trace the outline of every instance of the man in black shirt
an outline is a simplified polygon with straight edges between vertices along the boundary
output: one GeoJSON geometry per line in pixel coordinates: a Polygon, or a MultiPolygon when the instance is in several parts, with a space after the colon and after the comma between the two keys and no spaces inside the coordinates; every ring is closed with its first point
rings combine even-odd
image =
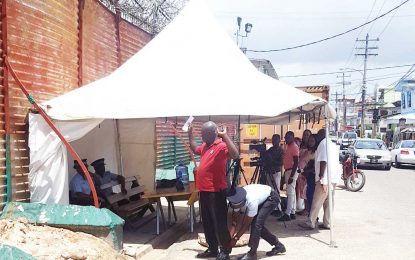
{"type": "Polygon", "coordinates": [[[275,189],[280,189],[281,176],[281,172],[283,161],[284,150],[280,146],[280,135],[276,134],[275,133],[272,137],[272,142],[273,146],[267,150],[267,161],[266,166],[268,173],[272,174],[272,176],[275,182],[276,186],[277,187],[271,187],[275,189]]]}
{"type": "MultiPolygon", "coordinates": [[[[274,190],[278,190],[278,194],[280,190],[281,176],[282,168],[284,152],[283,148],[280,145],[280,135],[276,134],[275,133],[272,137],[272,142],[273,146],[267,150],[267,155],[266,169],[269,174],[270,174],[274,181],[275,186],[274,188],[274,185],[270,185],[274,190]]],[[[279,203],[278,205],[272,213],[273,216],[280,217],[281,215],[281,207],[279,203]]]]}

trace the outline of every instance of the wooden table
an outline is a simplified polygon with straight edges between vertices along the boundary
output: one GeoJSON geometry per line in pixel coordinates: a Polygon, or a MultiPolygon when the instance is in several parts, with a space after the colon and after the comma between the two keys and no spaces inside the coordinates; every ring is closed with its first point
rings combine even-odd
{"type": "MultiPolygon", "coordinates": [[[[160,233],[160,217],[163,223],[164,229],[168,228],[167,227],[160,199],[163,197],[167,198],[169,210],[168,215],[170,223],[171,212],[170,209],[172,209],[176,222],[177,218],[173,202],[177,198],[185,198],[183,200],[189,200],[192,194],[197,193],[194,182],[189,182],[189,185],[186,185],[184,191],[177,191],[176,187],[166,188],[160,188],[150,192],[145,192],[142,198],[146,198],[151,201],[156,203],[156,217],[157,221],[156,234],[159,235],[160,233]]],[[[190,207],[190,226],[191,232],[193,232],[194,218],[195,218],[194,205],[193,201],[190,203],[188,203],[190,207]]]]}

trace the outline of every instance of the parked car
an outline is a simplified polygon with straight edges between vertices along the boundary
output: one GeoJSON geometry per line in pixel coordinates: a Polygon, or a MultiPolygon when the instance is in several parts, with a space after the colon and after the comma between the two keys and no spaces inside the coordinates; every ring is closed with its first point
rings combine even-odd
{"type": "Polygon", "coordinates": [[[342,150],[350,146],[357,138],[357,134],[354,132],[344,132],[341,137],[338,141],[338,143],[340,146],[340,150],[342,150]]]}
{"type": "Polygon", "coordinates": [[[364,138],[355,140],[353,144],[349,148],[349,153],[358,156],[357,165],[359,166],[363,166],[378,167],[383,168],[387,170],[390,170],[392,163],[392,157],[391,153],[387,148],[384,142],[378,139],[372,139],[364,138]]]}
{"type": "Polygon", "coordinates": [[[391,151],[392,155],[392,159],[395,163],[395,167],[400,167],[402,163],[403,164],[415,164],[415,140],[402,140],[404,141],[400,141],[395,145],[393,150],[391,151]]]}

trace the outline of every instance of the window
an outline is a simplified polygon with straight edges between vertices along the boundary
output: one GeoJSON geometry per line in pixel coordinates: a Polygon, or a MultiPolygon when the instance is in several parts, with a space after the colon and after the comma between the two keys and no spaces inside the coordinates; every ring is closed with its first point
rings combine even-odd
{"type": "Polygon", "coordinates": [[[363,141],[356,141],[355,146],[356,149],[365,149],[382,150],[386,150],[386,146],[383,141],[371,140],[363,141]]]}
{"type": "Polygon", "coordinates": [[[405,96],[404,92],[402,92],[401,97],[401,103],[402,109],[405,109],[406,107],[405,96]]]}
{"type": "Polygon", "coordinates": [[[406,140],[402,142],[402,144],[401,148],[415,148],[415,141],[413,140],[406,140]]]}
{"type": "Polygon", "coordinates": [[[407,93],[407,100],[408,108],[412,107],[411,106],[411,93],[413,92],[409,91],[407,93]]]}

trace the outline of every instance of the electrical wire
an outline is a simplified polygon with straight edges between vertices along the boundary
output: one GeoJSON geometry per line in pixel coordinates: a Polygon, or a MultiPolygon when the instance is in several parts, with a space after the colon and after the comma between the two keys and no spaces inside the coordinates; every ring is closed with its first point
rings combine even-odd
{"type": "MultiPolygon", "coordinates": [[[[415,64],[398,80],[393,82],[384,88],[388,88],[392,86],[397,85],[400,81],[404,80],[408,77],[415,72],[415,64]]],[[[390,89],[386,91],[385,90],[385,94],[395,89],[393,88],[390,89]]]]}
{"type": "MultiPolygon", "coordinates": [[[[355,41],[353,47],[345,64],[343,68],[344,68],[348,67],[349,63],[350,60],[353,55],[354,52],[357,44],[359,42],[355,41]]],[[[370,11],[369,14],[365,20],[366,23],[369,19],[376,4],[377,0],[375,0],[373,3],[370,11]]],[[[358,34],[356,38],[360,38],[359,37],[361,34],[363,30],[363,27],[362,27],[358,34]]]]}
{"type": "Polygon", "coordinates": [[[404,2],[394,8],[371,20],[365,23],[353,28],[341,33],[328,37],[315,41],[304,44],[294,46],[285,48],[278,49],[264,50],[247,50],[245,51],[262,53],[271,52],[276,52],[290,50],[308,46],[312,45],[329,40],[333,39],[351,32],[356,30],[377,20],[387,15],[410,1],[411,0],[405,0],[404,2]]]}
{"type": "Polygon", "coordinates": [[[377,38],[379,38],[385,31],[391,23],[391,22],[397,13],[398,11],[397,9],[392,15],[389,20],[388,22],[381,32],[378,36],[377,38]]]}
{"type": "MultiPolygon", "coordinates": [[[[343,72],[346,73],[359,72],[363,72],[363,70],[346,70],[348,71],[344,71],[338,72],[340,71],[332,72],[325,72],[317,73],[305,74],[293,75],[289,75],[283,76],[285,75],[280,76],[279,74],[279,78],[292,78],[301,77],[316,76],[327,75],[338,74],[343,72]]],[[[404,67],[414,66],[415,64],[406,64],[404,65],[389,66],[383,67],[379,67],[375,68],[367,69],[367,71],[372,70],[379,70],[404,67]]]]}

